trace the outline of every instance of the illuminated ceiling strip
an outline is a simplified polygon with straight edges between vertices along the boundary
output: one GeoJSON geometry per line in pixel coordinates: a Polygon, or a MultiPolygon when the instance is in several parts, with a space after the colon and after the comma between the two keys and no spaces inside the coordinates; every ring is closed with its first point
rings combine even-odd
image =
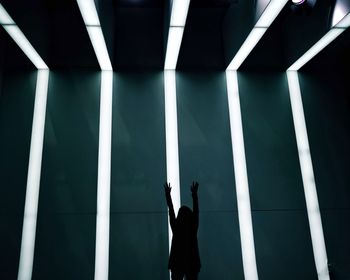
{"type": "MultiPolygon", "coordinates": [[[[174,70],[164,70],[164,84],[165,106],[165,117],[166,139],[166,156],[167,176],[167,180],[171,185],[172,188],[171,193],[175,214],[176,216],[181,205],[180,188],[179,163],[178,146],[178,136],[177,113],[176,88],[176,74],[174,70]]],[[[168,220],[169,251],[170,253],[172,237],[172,231],[168,220]]]]}
{"type": "Polygon", "coordinates": [[[175,70],[176,68],[179,53],[181,45],[182,39],[189,7],[190,0],[173,0],[172,8],[171,13],[170,25],[168,35],[166,54],[165,61],[164,70],[175,70]]]}
{"type": "Polygon", "coordinates": [[[243,134],[238,86],[237,71],[226,71],[227,92],[228,98],[230,122],[232,147],[234,166],[235,181],[239,223],[243,265],[245,280],[258,280],[258,275],[256,261],[254,240],[251,210],[246,163],[244,141],[243,134]]]}
{"type": "Polygon", "coordinates": [[[271,0],[267,6],[257,22],[245,41],[239,50],[228,66],[226,70],[237,70],[242,64],[247,57],[260,40],[268,28],[272,23],[281,11],[285,5],[289,0],[271,0]]]}
{"type": "Polygon", "coordinates": [[[110,191],[111,169],[111,150],[112,128],[112,108],[113,86],[113,71],[101,71],[100,115],[99,126],[99,143],[98,166],[97,202],[96,232],[95,257],[95,280],[108,280],[109,258],[109,237],[110,215],[110,191]]]}
{"type": "Polygon", "coordinates": [[[303,183],[308,216],[310,230],[313,250],[316,267],[319,280],[329,280],[328,262],[321,218],[313,169],[309,145],[305,120],[302,102],[300,87],[298,77],[298,73],[295,71],[287,71],[287,75],[290,97],[295,131],[297,143],[298,151],[303,183]]]}
{"type": "Polygon", "coordinates": [[[37,69],[48,69],[47,65],[45,63],[40,56],[33,47],[22,32],[9,15],[1,4],[0,5],[0,22],[3,26],[3,27],[29,59],[34,65],[37,69]]]}
{"type": "Polygon", "coordinates": [[[28,170],[26,191],[24,217],[23,223],[22,234],[20,257],[18,275],[17,280],[31,280],[35,242],[36,230],[37,214],[39,194],[43,141],[44,137],[45,117],[48,86],[49,74],[49,70],[38,70],[36,88],[34,109],[33,118],[30,150],[28,170]]]}
{"type": "Polygon", "coordinates": [[[184,28],[182,27],[171,27],[169,28],[168,41],[166,54],[165,63],[165,70],[175,70],[177,63],[178,56],[181,45],[184,28]]]}
{"type": "Polygon", "coordinates": [[[87,26],[87,30],[90,37],[91,42],[95,51],[101,70],[107,70],[111,71],[113,69],[112,68],[108,53],[106,46],[104,42],[103,34],[100,26],[87,26]]]}
{"type": "Polygon", "coordinates": [[[78,5],[81,13],[89,35],[92,44],[97,58],[101,69],[102,70],[113,71],[112,67],[108,53],[102,30],[98,16],[94,0],[77,0],[78,5]]]}
{"type": "Polygon", "coordinates": [[[100,23],[94,0],[77,0],[78,5],[84,21],[85,25],[89,26],[90,25],[95,25],[100,26],[100,23]]]}
{"type": "Polygon", "coordinates": [[[10,24],[15,24],[15,22],[13,20],[1,4],[0,5],[0,23],[1,25],[10,24]]]}
{"type": "Polygon", "coordinates": [[[180,26],[184,27],[185,25],[189,7],[190,1],[191,0],[173,0],[172,10],[171,15],[170,26],[180,26]]]}
{"type": "Polygon", "coordinates": [[[340,21],[334,26],[317,42],[303,55],[292,65],[286,70],[294,71],[297,71],[302,67],[327,46],[333,41],[343,32],[350,26],[350,14],[348,14],[340,21]]]}
{"type": "Polygon", "coordinates": [[[252,30],[243,44],[231,62],[227,69],[228,70],[237,70],[252,50],[262,37],[266,31],[268,29],[264,28],[253,28],[252,30]]]}

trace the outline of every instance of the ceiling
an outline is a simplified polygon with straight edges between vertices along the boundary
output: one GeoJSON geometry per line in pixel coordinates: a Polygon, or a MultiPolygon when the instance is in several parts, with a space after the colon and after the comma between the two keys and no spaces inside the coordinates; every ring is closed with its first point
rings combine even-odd
{"type": "MultiPolygon", "coordinates": [[[[95,0],[107,46],[114,70],[163,70],[169,19],[169,0],[95,0]]],[[[224,70],[238,50],[254,25],[257,17],[257,4],[268,2],[265,0],[191,0],[177,66],[177,70],[224,70]]],[[[1,0],[2,4],[50,68],[99,68],[98,63],[77,4],[75,0],[1,0]]],[[[314,8],[308,13],[297,13],[292,11],[288,3],[243,64],[241,70],[284,70],[289,66],[322,36],[330,27],[335,0],[318,0],[314,8]]],[[[306,66],[310,68],[309,64],[325,64],[332,66],[345,67],[350,61],[348,52],[350,41],[348,30],[306,66]]],[[[6,64],[28,67],[30,64],[14,44],[5,31],[0,29],[0,51],[6,64]]]]}

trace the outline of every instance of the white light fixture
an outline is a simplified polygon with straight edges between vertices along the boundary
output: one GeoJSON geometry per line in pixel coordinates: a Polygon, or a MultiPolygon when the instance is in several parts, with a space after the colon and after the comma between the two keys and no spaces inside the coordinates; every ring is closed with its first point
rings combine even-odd
{"type": "Polygon", "coordinates": [[[290,71],[297,71],[328,45],[345,30],[341,28],[333,28],[325,35],[314,45],[302,56],[292,65],[287,69],[290,71]]]}
{"type": "Polygon", "coordinates": [[[113,71],[102,71],[101,74],[100,110],[99,131],[98,173],[97,192],[97,206],[96,229],[95,258],[95,280],[108,280],[109,258],[109,238],[110,216],[110,191],[111,169],[111,152],[112,130],[112,109],[113,87],[113,71]]]}
{"type": "Polygon", "coordinates": [[[15,24],[15,23],[4,8],[0,3],[0,24],[3,25],[11,24],[15,24]]]}
{"type": "Polygon", "coordinates": [[[296,5],[298,5],[302,4],[307,0],[292,0],[292,3],[296,5]]]}
{"type": "Polygon", "coordinates": [[[94,0],[77,0],[78,5],[84,21],[85,25],[89,26],[90,25],[100,26],[99,18],[97,12],[94,0]]]}
{"type": "Polygon", "coordinates": [[[330,280],[329,276],[327,255],[323,231],[320,211],[318,201],[311,157],[303,108],[300,88],[298,74],[296,71],[287,71],[287,77],[294,125],[297,143],[302,178],[307,209],[310,230],[313,250],[316,268],[319,280],[330,280]]]}
{"type": "Polygon", "coordinates": [[[1,4],[0,5],[0,23],[20,48],[35,66],[38,69],[48,69],[47,65],[45,63],[19,28],[1,4]]]}
{"type": "Polygon", "coordinates": [[[289,71],[297,71],[302,67],[321,51],[326,47],[333,41],[343,32],[350,26],[350,13],[345,16],[332,28],[317,42],[303,55],[286,70],[289,71]]]}
{"type": "Polygon", "coordinates": [[[271,0],[260,17],[252,30],[235,56],[230,63],[226,70],[237,70],[242,64],[247,57],[260,40],[267,29],[272,23],[281,11],[285,5],[289,0],[271,0]]]}
{"type": "Polygon", "coordinates": [[[101,27],[97,26],[87,26],[87,30],[92,44],[99,63],[101,70],[107,70],[111,71],[112,70],[112,66],[109,57],[108,53],[104,39],[101,27]]]}
{"type": "Polygon", "coordinates": [[[341,19],[334,27],[337,28],[348,28],[350,25],[350,13],[349,13],[341,19]]]}
{"type": "Polygon", "coordinates": [[[101,70],[111,71],[112,67],[103,34],[95,4],[94,0],[77,0],[78,5],[81,13],[89,35],[92,44],[98,61],[100,66],[101,70]]]}
{"type": "Polygon", "coordinates": [[[231,135],[231,139],[234,165],[234,169],[237,201],[239,224],[244,275],[245,280],[258,280],[258,275],[256,261],[255,250],[252,221],[249,190],[246,163],[244,142],[240,106],[237,71],[226,71],[227,90],[229,110],[231,135]]]}
{"type": "Polygon", "coordinates": [[[263,36],[267,29],[265,28],[253,28],[241,47],[227,68],[227,70],[237,70],[241,65],[247,57],[252,50],[263,36]]]}
{"type": "Polygon", "coordinates": [[[38,202],[39,198],[40,180],[42,156],[44,133],[48,85],[49,75],[49,70],[39,70],[37,76],[35,99],[33,118],[31,139],[29,160],[26,191],[24,217],[22,231],[22,235],[20,255],[18,275],[17,280],[31,280],[33,263],[35,242],[37,217],[38,202]]]}
{"type": "Polygon", "coordinates": [[[175,70],[176,68],[178,56],[181,45],[182,38],[184,29],[183,27],[170,27],[169,30],[168,38],[166,55],[165,64],[165,70],[175,70]]]}
{"type": "Polygon", "coordinates": [[[175,70],[176,68],[179,52],[181,45],[184,30],[187,16],[190,3],[190,0],[173,0],[171,11],[170,27],[169,28],[166,53],[165,59],[164,70],[175,70]]]}
{"type": "Polygon", "coordinates": [[[170,26],[180,26],[184,27],[185,25],[189,7],[190,1],[191,0],[173,0],[171,15],[170,26]]]}
{"type": "Polygon", "coordinates": [[[35,66],[38,69],[48,69],[47,65],[45,63],[30,43],[18,27],[17,25],[4,25],[3,27],[26,55],[31,61],[35,66]]]}
{"type": "Polygon", "coordinates": [[[267,7],[266,7],[264,11],[255,25],[255,27],[263,27],[268,28],[272,23],[281,11],[285,5],[288,1],[289,0],[271,0],[267,7]]]}

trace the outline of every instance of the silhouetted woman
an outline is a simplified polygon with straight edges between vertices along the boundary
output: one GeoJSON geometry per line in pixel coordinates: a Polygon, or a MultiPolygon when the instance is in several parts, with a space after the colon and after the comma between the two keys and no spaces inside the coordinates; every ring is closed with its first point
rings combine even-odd
{"type": "Polygon", "coordinates": [[[191,188],[193,203],[193,212],[188,206],[182,206],[179,210],[177,218],[176,219],[170,194],[171,190],[170,183],[165,183],[164,185],[167,203],[169,210],[170,225],[173,233],[173,236],[170,254],[168,267],[171,271],[172,276],[172,280],[182,280],[185,275],[187,280],[197,280],[201,265],[200,261],[197,238],[197,234],[199,223],[199,219],[198,196],[197,197],[198,186],[198,182],[193,182],[191,188]]]}

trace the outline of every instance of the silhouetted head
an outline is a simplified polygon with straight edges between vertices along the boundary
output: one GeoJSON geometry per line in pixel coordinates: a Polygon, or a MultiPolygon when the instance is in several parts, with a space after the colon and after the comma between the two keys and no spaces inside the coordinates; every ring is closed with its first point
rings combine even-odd
{"type": "Polygon", "coordinates": [[[191,226],[193,223],[193,213],[191,209],[189,207],[185,206],[181,206],[178,213],[177,220],[178,224],[184,229],[191,226]]]}

